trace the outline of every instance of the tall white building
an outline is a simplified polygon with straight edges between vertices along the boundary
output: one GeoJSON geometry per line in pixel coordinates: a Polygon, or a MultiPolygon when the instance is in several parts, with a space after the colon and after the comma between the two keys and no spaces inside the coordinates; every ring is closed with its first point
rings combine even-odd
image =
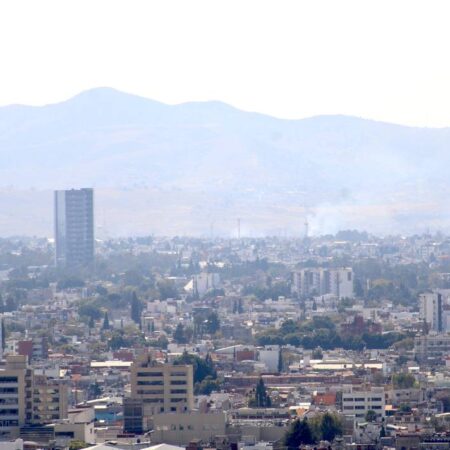
{"type": "Polygon", "coordinates": [[[89,188],[77,189],[55,191],[54,198],[55,226],[56,262],[57,266],[62,267],[81,267],[92,264],[94,259],[94,223],[93,200],[93,189],[89,188]]]}
{"type": "Polygon", "coordinates": [[[442,295],[436,291],[432,293],[424,293],[419,296],[420,314],[420,319],[426,322],[430,330],[438,332],[444,331],[443,322],[443,304],[442,295]]]}
{"type": "Polygon", "coordinates": [[[354,274],[351,268],[330,269],[324,268],[308,268],[293,273],[293,279],[292,290],[302,296],[314,296],[330,294],[340,298],[354,298],[354,274]]]}

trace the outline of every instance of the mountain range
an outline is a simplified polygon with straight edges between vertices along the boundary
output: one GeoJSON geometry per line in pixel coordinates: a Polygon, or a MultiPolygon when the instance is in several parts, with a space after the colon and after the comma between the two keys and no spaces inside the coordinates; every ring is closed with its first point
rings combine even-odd
{"type": "Polygon", "coordinates": [[[450,128],[437,129],[408,127],[345,116],[320,116],[297,120],[286,120],[240,110],[221,102],[193,102],[176,105],[169,105],[106,88],[88,90],[62,103],[43,106],[9,105],[0,108],[0,235],[23,234],[52,235],[52,193],[54,189],[88,186],[96,188],[96,220],[99,236],[141,234],[234,235],[237,218],[241,219],[243,233],[255,236],[271,234],[303,236],[305,218],[312,233],[333,232],[343,228],[358,228],[379,233],[411,233],[439,229],[445,231],[450,224],[448,169],[450,165],[450,128]]]}

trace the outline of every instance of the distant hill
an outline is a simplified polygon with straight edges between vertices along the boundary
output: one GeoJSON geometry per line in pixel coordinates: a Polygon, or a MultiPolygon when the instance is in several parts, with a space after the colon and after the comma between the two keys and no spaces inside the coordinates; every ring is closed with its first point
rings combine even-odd
{"type": "Polygon", "coordinates": [[[448,204],[450,155],[450,129],[413,128],[344,116],[322,116],[299,120],[283,120],[255,113],[245,112],[219,102],[195,102],[171,106],[107,88],[99,88],[84,92],[64,102],[40,107],[13,105],[0,108],[0,234],[51,234],[52,214],[51,189],[93,185],[97,192],[97,224],[105,227],[109,234],[157,233],[162,234],[234,234],[236,218],[241,216],[244,229],[249,234],[301,234],[304,220],[307,215],[313,231],[324,232],[357,227],[380,232],[410,232],[449,227],[450,221],[448,204]]]}

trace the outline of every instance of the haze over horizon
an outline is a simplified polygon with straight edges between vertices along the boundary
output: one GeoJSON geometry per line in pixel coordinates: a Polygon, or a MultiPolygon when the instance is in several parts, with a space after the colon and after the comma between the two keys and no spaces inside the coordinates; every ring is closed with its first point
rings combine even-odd
{"type": "Polygon", "coordinates": [[[305,217],[309,220],[313,234],[334,232],[347,228],[357,228],[380,233],[392,231],[406,233],[447,229],[450,225],[450,212],[445,206],[448,197],[447,168],[450,164],[450,129],[413,128],[345,116],[320,116],[299,120],[285,120],[243,111],[219,102],[199,102],[168,105],[107,88],[88,90],[64,102],[41,107],[20,106],[0,107],[0,187],[0,234],[17,233],[51,235],[52,210],[51,190],[78,187],[95,186],[100,223],[113,235],[154,234],[210,235],[213,227],[215,235],[229,235],[235,233],[237,216],[243,220],[243,235],[302,235],[305,217]]]}
{"type": "Polygon", "coordinates": [[[58,102],[94,86],[111,86],[120,90],[171,104],[193,101],[220,100],[241,109],[289,119],[332,114],[341,114],[406,125],[435,127],[450,126],[450,61],[445,57],[450,36],[447,21],[450,5],[444,1],[429,1],[426,8],[420,0],[364,2],[355,0],[302,2],[288,1],[276,5],[268,0],[221,3],[202,0],[161,2],[137,1],[126,7],[118,0],[92,2],[43,0],[39,2],[5,2],[0,5],[0,53],[2,64],[2,82],[0,86],[0,105],[17,104],[39,105],[58,102]]]}
{"type": "Polygon", "coordinates": [[[52,235],[51,193],[54,189],[94,186],[100,220],[112,235],[156,233],[161,234],[233,234],[237,217],[242,218],[244,235],[301,234],[306,217],[313,233],[328,233],[344,228],[358,228],[380,233],[393,230],[403,233],[450,228],[450,210],[446,206],[449,193],[447,168],[450,164],[450,61],[447,57],[449,2],[410,0],[368,2],[357,0],[275,1],[261,0],[214,2],[206,0],[152,2],[137,0],[126,6],[122,0],[77,1],[1,2],[0,7],[0,60],[2,64],[0,99],[0,105],[0,236],[13,232],[52,235]]]}

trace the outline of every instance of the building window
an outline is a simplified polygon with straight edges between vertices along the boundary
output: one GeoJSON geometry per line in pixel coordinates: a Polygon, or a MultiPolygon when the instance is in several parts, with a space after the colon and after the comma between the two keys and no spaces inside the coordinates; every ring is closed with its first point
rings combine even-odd
{"type": "Polygon", "coordinates": [[[163,377],[163,373],[161,372],[137,372],[137,376],[140,377],[163,377]]]}

